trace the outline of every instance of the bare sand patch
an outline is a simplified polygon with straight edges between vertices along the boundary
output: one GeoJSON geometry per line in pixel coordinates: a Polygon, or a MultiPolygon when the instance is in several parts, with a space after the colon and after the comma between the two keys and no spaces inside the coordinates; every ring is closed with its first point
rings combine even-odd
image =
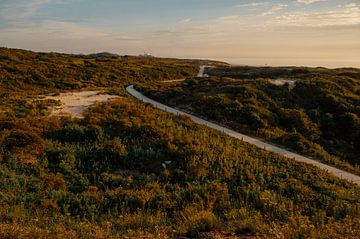
{"type": "Polygon", "coordinates": [[[102,103],[100,102],[105,102],[117,98],[121,97],[114,95],[104,94],[99,91],[82,91],[79,92],[62,93],[58,95],[54,96],[45,96],[44,100],[53,100],[60,101],[62,105],[53,107],[51,115],[59,116],[68,115],[77,118],[83,118],[82,113],[90,106],[97,102],[102,103]]]}
{"type": "Polygon", "coordinates": [[[291,80],[280,78],[278,79],[269,79],[269,83],[270,83],[277,86],[282,86],[286,84],[286,82],[289,86],[289,88],[290,90],[294,88],[296,83],[296,80],[291,80]]]}

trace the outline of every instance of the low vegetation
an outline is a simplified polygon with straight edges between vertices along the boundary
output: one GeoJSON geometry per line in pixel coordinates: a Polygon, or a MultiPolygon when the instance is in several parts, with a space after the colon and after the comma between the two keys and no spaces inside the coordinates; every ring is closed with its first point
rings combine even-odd
{"type": "Polygon", "coordinates": [[[197,78],[174,84],[157,84],[141,88],[146,94],[158,100],[220,123],[236,130],[264,138],[277,144],[282,145],[301,153],[360,175],[360,143],[360,110],[359,106],[360,98],[360,70],[351,68],[345,69],[303,68],[286,67],[282,68],[236,67],[227,67],[225,68],[211,68],[206,72],[212,77],[203,79],[197,78]],[[286,83],[282,85],[273,85],[273,79],[279,79],[286,83]],[[288,81],[293,81],[294,85],[290,86],[288,81]]]}
{"type": "MultiPolygon", "coordinates": [[[[25,71],[8,72],[13,68],[36,67],[26,62],[26,56],[39,53],[2,49],[9,55],[24,54],[24,59],[9,63],[9,59],[1,60],[1,64],[10,64],[5,72],[1,67],[2,106],[5,110],[0,113],[0,238],[209,238],[358,238],[360,233],[360,188],[309,165],[301,164],[234,139],[223,134],[195,124],[189,118],[161,112],[126,95],[121,86],[129,83],[136,83],[137,79],[129,77],[113,79],[114,85],[108,88],[94,80],[84,84],[84,88],[101,88],[125,96],[107,103],[95,104],[85,112],[83,119],[48,117],[49,112],[46,107],[54,102],[38,102],[27,98],[38,92],[42,94],[56,89],[26,81],[25,71]]],[[[184,61],[134,58],[133,63],[141,74],[147,74],[139,62],[147,61],[154,67],[166,68],[168,64],[180,64],[172,77],[178,78],[186,72],[191,76],[201,62],[189,62],[183,68],[184,61]]],[[[66,58],[74,60],[79,56],[61,55],[56,61],[51,54],[42,54],[50,59],[44,64],[56,69],[63,64],[62,68],[67,69],[69,63],[61,63],[66,58]],[[52,60],[59,63],[51,66],[52,60]]],[[[149,86],[164,78],[159,77],[140,84],[149,86]]],[[[61,82],[49,77],[47,81],[61,82]]],[[[60,73],[54,70],[54,77],[60,73]]],[[[73,87],[64,90],[81,89],[73,87]]]]}

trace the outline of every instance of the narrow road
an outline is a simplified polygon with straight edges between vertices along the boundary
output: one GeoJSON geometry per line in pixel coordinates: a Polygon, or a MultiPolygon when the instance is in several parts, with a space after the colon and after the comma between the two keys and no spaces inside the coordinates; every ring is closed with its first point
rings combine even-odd
{"type": "MultiPolygon", "coordinates": [[[[197,73],[197,77],[205,77],[204,73],[206,68],[210,67],[212,66],[201,66],[198,75],[197,73]]],[[[169,83],[178,82],[182,82],[186,80],[187,79],[176,79],[174,80],[169,80],[161,81],[161,83],[169,83]]]]}
{"type": "Polygon", "coordinates": [[[201,66],[198,74],[197,77],[204,77],[204,72],[207,67],[210,67],[208,66],[201,66]]]}
{"type": "MultiPolygon", "coordinates": [[[[345,179],[358,185],[360,185],[360,177],[356,175],[336,168],[317,161],[303,156],[270,144],[237,132],[214,123],[207,121],[196,116],[192,115],[171,107],[165,105],[151,99],[145,96],[133,88],[133,84],[125,88],[131,95],[140,100],[144,102],[149,103],[161,110],[171,113],[179,115],[185,115],[191,118],[194,122],[222,132],[234,138],[239,139],[263,149],[268,151],[273,152],[294,160],[316,166],[321,169],[325,170],[334,175],[340,178],[345,179]]],[[[203,77],[205,67],[200,69],[198,77],[203,77]]]]}

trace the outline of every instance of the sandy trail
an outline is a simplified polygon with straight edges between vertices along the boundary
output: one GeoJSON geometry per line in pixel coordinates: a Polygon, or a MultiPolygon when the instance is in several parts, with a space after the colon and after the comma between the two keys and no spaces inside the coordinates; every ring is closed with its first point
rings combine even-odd
{"type": "Polygon", "coordinates": [[[103,94],[99,91],[83,91],[79,92],[62,93],[56,96],[46,96],[45,99],[48,100],[52,100],[61,101],[61,106],[53,107],[51,115],[60,116],[65,115],[69,115],[75,118],[82,118],[82,113],[90,106],[97,102],[102,103],[100,102],[105,102],[115,98],[120,98],[119,96],[113,95],[103,94]]]}

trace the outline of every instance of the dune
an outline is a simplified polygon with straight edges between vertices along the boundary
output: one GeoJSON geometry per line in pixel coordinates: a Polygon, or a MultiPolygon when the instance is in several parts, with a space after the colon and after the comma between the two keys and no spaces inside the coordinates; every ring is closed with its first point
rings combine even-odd
{"type": "Polygon", "coordinates": [[[106,94],[102,93],[99,91],[83,91],[79,92],[63,93],[55,96],[46,96],[45,99],[50,100],[54,100],[62,102],[60,106],[53,107],[51,115],[55,115],[59,116],[64,115],[69,115],[75,118],[83,118],[82,113],[90,106],[97,102],[105,102],[115,98],[120,98],[119,96],[106,94]]]}

